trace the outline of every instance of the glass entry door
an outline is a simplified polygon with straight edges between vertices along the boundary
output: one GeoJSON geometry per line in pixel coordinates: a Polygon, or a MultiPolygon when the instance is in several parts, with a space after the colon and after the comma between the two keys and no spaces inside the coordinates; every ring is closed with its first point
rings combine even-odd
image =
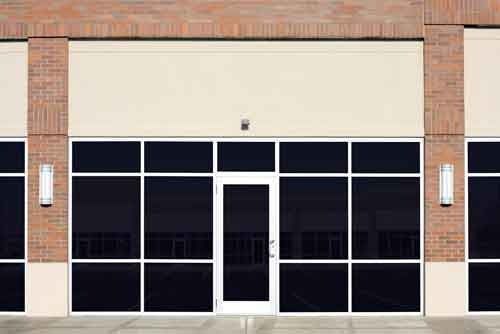
{"type": "Polygon", "coordinates": [[[259,177],[223,177],[217,181],[217,268],[217,312],[225,314],[275,314],[276,263],[278,251],[277,247],[276,232],[275,184],[273,178],[259,177]]]}

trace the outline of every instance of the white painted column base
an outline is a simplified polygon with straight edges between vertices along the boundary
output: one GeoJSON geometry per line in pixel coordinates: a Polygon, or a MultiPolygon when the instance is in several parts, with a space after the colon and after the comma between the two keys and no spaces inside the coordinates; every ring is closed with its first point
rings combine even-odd
{"type": "Polygon", "coordinates": [[[68,263],[28,263],[27,276],[27,316],[54,317],[64,317],[68,315],[69,306],[68,303],[68,263]]]}
{"type": "Polygon", "coordinates": [[[425,316],[463,316],[466,312],[466,296],[468,289],[466,283],[466,272],[467,266],[465,262],[427,262],[425,265],[425,316]]]}

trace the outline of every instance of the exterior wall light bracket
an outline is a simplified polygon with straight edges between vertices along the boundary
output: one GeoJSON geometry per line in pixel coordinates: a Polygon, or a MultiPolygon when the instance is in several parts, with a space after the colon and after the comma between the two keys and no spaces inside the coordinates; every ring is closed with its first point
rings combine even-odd
{"type": "Polygon", "coordinates": [[[51,206],[53,203],[53,188],[54,170],[53,165],[47,164],[41,164],[39,172],[39,199],[40,205],[45,206],[51,206]]]}
{"type": "Polygon", "coordinates": [[[443,206],[451,206],[454,202],[454,166],[451,164],[441,164],[440,167],[440,171],[439,175],[440,181],[440,204],[443,206]]]}

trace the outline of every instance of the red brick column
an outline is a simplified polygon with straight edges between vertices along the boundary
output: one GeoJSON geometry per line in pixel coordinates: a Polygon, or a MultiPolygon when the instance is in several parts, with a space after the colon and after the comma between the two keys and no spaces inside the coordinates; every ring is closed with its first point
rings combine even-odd
{"type": "Polygon", "coordinates": [[[28,251],[28,315],[67,315],[68,209],[68,40],[64,38],[29,38],[28,109],[28,251]],[[54,204],[49,207],[42,207],[39,203],[39,164],[52,164],[54,168],[54,204]]]}
{"type": "Polygon", "coordinates": [[[424,54],[425,71],[425,262],[425,311],[427,315],[463,315],[465,311],[465,299],[467,288],[465,283],[466,269],[464,258],[464,125],[464,26],[428,25],[425,29],[424,54]],[[454,204],[450,206],[441,206],[439,202],[439,164],[450,163],[454,165],[454,204]]]}

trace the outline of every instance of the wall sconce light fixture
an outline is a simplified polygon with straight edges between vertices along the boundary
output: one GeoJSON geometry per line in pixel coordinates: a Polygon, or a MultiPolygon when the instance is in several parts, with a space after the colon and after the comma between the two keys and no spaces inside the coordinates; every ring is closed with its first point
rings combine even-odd
{"type": "Polygon", "coordinates": [[[451,164],[441,164],[440,167],[440,171],[439,175],[440,181],[440,204],[444,206],[451,206],[454,202],[454,184],[453,180],[454,174],[454,166],[451,164]]]}
{"type": "Polygon", "coordinates": [[[41,164],[39,172],[39,199],[40,205],[45,206],[49,206],[53,204],[53,186],[54,172],[53,165],[47,164],[41,164]]]}

